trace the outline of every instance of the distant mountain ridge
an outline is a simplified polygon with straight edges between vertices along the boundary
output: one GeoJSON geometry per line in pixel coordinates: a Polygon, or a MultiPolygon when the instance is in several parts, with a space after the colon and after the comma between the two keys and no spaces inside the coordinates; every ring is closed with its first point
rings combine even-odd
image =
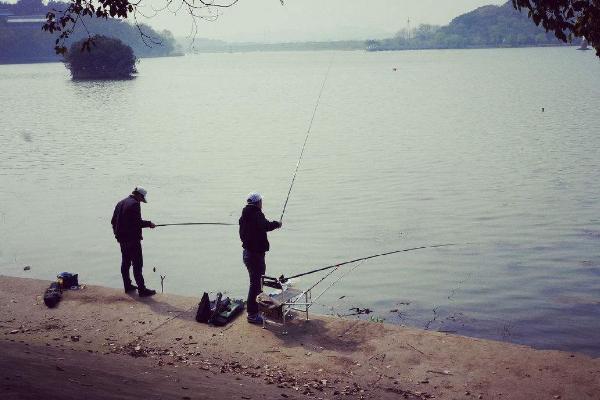
{"type": "Polygon", "coordinates": [[[366,42],[367,50],[372,51],[423,49],[471,48],[494,47],[558,46],[566,44],[556,39],[553,33],[548,33],[542,28],[535,25],[526,14],[518,11],[512,6],[512,1],[508,2],[500,6],[493,5],[483,6],[455,18],[446,26],[422,25],[410,32],[405,30],[400,32],[393,38],[381,40],[370,40],[366,42]]]}

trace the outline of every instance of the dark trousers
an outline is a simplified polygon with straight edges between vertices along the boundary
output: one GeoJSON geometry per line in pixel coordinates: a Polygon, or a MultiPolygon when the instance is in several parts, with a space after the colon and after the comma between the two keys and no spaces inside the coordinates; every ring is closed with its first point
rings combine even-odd
{"type": "Polygon", "coordinates": [[[247,250],[243,250],[243,261],[248,270],[250,283],[247,301],[247,311],[249,315],[258,313],[258,305],[256,301],[256,296],[262,292],[261,278],[265,273],[266,269],[265,258],[265,253],[251,252],[247,250]]]}
{"type": "Polygon", "coordinates": [[[139,289],[145,289],[145,283],[142,273],[143,263],[143,259],[141,243],[140,241],[131,241],[127,242],[120,242],[120,246],[122,255],[121,272],[125,289],[131,286],[130,270],[130,266],[133,265],[133,273],[135,281],[139,289]]]}

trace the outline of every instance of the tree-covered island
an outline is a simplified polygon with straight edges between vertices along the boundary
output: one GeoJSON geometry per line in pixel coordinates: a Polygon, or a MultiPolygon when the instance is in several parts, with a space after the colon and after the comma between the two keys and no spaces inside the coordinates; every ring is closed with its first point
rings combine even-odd
{"type": "Polygon", "coordinates": [[[73,80],[120,79],[131,79],[137,71],[135,67],[137,60],[131,47],[125,44],[118,39],[106,37],[106,36],[97,35],[92,38],[91,44],[89,49],[85,48],[86,39],[83,39],[78,42],[72,44],[70,49],[65,55],[65,64],[71,73],[73,80]]]}

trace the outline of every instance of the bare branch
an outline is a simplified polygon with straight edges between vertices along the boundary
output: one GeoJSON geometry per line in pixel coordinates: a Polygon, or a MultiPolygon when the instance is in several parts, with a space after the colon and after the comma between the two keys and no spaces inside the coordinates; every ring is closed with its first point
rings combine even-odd
{"type": "Polygon", "coordinates": [[[55,42],[55,50],[57,54],[65,54],[67,50],[65,45],[66,41],[75,30],[78,24],[83,25],[88,35],[88,40],[86,46],[89,50],[89,45],[92,41],[90,33],[85,25],[83,18],[87,16],[91,18],[110,18],[125,19],[132,16],[136,26],[144,43],[149,46],[160,44],[161,42],[147,34],[142,30],[142,25],[138,20],[138,15],[147,18],[151,18],[161,12],[167,10],[176,14],[185,9],[192,19],[192,31],[194,35],[198,32],[197,20],[214,21],[220,16],[218,10],[234,6],[240,0],[231,0],[227,2],[200,0],[165,0],[164,6],[156,8],[151,6],[152,13],[148,16],[144,12],[144,0],[70,0],[65,10],[55,10],[47,13],[45,22],[42,29],[50,33],[60,32],[55,42]]]}

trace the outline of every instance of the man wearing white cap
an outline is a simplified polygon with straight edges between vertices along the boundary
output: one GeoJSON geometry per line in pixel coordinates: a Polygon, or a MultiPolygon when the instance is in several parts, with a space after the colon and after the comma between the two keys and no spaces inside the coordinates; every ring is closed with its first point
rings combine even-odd
{"type": "Polygon", "coordinates": [[[262,324],[262,319],[258,313],[258,305],[256,301],[256,296],[262,291],[261,284],[261,276],[266,273],[265,254],[270,246],[267,237],[267,232],[281,227],[282,223],[278,221],[268,221],[265,217],[262,211],[262,196],[258,193],[254,192],[247,195],[247,204],[243,210],[239,222],[239,233],[243,249],[243,261],[249,273],[250,283],[247,302],[248,322],[256,324],[262,324]]]}
{"type": "Polygon", "coordinates": [[[116,238],[120,245],[122,258],[121,269],[125,292],[131,292],[137,289],[140,297],[145,297],[154,295],[157,291],[146,288],[142,273],[143,263],[143,259],[141,243],[142,238],[142,228],[155,228],[155,224],[150,221],[142,220],[140,202],[147,203],[147,191],[143,188],[138,186],[133,190],[132,194],[118,203],[115,207],[111,221],[112,227],[116,238]],[[137,286],[132,284],[129,271],[132,264],[133,266],[133,273],[137,286]]]}

